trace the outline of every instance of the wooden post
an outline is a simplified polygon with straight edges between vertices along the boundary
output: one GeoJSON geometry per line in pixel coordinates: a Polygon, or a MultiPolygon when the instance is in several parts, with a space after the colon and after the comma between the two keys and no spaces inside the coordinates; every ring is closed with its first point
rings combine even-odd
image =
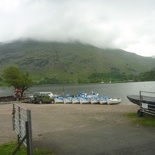
{"type": "Polygon", "coordinates": [[[27,110],[27,114],[28,118],[27,117],[28,121],[26,123],[26,128],[27,142],[27,155],[33,155],[33,151],[32,140],[32,132],[31,119],[31,111],[29,110],[27,110]]]}

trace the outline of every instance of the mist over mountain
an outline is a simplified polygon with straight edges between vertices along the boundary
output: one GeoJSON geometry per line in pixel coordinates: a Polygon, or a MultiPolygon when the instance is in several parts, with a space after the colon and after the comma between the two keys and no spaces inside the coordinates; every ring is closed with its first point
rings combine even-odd
{"type": "Polygon", "coordinates": [[[113,76],[117,76],[118,80],[120,75],[124,75],[127,77],[131,77],[143,72],[150,70],[155,67],[155,63],[154,58],[141,56],[119,49],[111,49],[105,48],[107,49],[98,48],[94,46],[87,44],[83,44],[79,42],[70,42],[66,43],[56,42],[45,42],[30,40],[26,40],[18,41],[20,40],[9,43],[0,44],[0,74],[2,73],[3,69],[9,66],[14,65],[18,67],[24,71],[28,71],[32,76],[34,80],[39,81],[46,79],[47,80],[55,80],[55,84],[57,82],[77,83],[81,81],[84,82],[89,82],[97,76],[97,80],[95,81],[107,80],[113,76]]]}

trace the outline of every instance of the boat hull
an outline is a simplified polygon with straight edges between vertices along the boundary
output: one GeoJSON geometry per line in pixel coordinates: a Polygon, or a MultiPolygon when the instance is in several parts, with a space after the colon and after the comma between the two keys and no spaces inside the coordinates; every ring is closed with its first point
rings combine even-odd
{"type": "Polygon", "coordinates": [[[64,98],[64,104],[71,104],[72,102],[72,97],[66,97],[68,98],[64,98]]]}
{"type": "Polygon", "coordinates": [[[63,97],[58,97],[54,99],[54,103],[56,104],[59,103],[57,104],[64,103],[64,101],[63,97]]]}
{"type": "Polygon", "coordinates": [[[90,100],[91,104],[99,104],[99,100],[91,100],[91,102],[90,100]]]}
{"type": "Polygon", "coordinates": [[[90,99],[86,98],[80,98],[80,104],[90,104],[90,99]]]}
{"type": "Polygon", "coordinates": [[[155,105],[155,97],[147,96],[141,96],[141,99],[139,95],[128,95],[127,98],[133,103],[138,105],[142,105],[140,104],[143,103],[151,104],[155,105]]]}
{"type": "Polygon", "coordinates": [[[101,98],[100,96],[99,103],[102,104],[107,104],[107,101],[108,97],[106,96],[102,96],[101,98]]]}
{"type": "Polygon", "coordinates": [[[140,96],[138,95],[128,95],[127,97],[130,101],[131,102],[135,104],[140,105],[140,96]]]}
{"type": "Polygon", "coordinates": [[[74,97],[73,99],[72,97],[72,103],[75,104],[80,104],[80,99],[78,97],[74,97]]]}
{"type": "Polygon", "coordinates": [[[99,103],[102,104],[107,104],[107,101],[105,100],[99,100],[99,103]]]}

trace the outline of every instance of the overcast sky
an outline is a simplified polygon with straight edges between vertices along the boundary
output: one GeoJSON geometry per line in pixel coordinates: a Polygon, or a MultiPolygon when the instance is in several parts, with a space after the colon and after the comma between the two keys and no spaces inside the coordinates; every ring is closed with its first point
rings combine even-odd
{"type": "Polygon", "coordinates": [[[0,42],[6,42],[18,39],[28,38],[40,40],[53,41],[59,41],[63,42],[70,41],[79,41],[84,43],[88,43],[102,48],[118,48],[126,50],[144,56],[150,56],[155,55],[155,0],[0,0],[0,42]]]}

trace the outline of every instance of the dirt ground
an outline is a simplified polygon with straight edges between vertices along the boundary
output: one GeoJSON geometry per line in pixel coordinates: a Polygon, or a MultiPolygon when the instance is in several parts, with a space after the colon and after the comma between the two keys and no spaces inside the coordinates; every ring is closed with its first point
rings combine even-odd
{"type": "MultiPolygon", "coordinates": [[[[130,133],[134,133],[132,139],[129,143],[133,142],[135,135],[135,131],[139,133],[143,132],[145,133],[147,129],[139,127],[135,125],[131,124],[129,119],[123,116],[124,113],[132,112],[136,113],[139,107],[135,105],[95,105],[87,104],[83,105],[77,104],[43,104],[41,105],[37,104],[17,103],[21,106],[30,110],[31,110],[32,122],[32,130],[34,145],[36,147],[42,147],[55,150],[55,155],[64,154],[62,155],[73,154],[113,154],[115,150],[116,154],[120,154],[118,149],[122,149],[126,148],[125,153],[128,149],[126,147],[126,143],[123,142],[124,137],[123,137],[122,133],[125,134],[128,130],[128,138],[130,138],[130,133]],[[101,144],[102,142],[104,146],[104,142],[109,139],[110,145],[105,143],[106,149],[101,144]],[[114,137],[114,139],[108,138],[113,133],[117,132],[117,133],[114,137]],[[120,134],[120,143],[118,147],[119,136],[118,133],[120,134]],[[119,132],[116,131],[119,130],[119,132]],[[90,146],[96,146],[94,147],[90,146]]],[[[8,104],[4,105],[0,105],[0,145],[11,140],[16,140],[16,135],[12,128],[12,104],[8,104]]],[[[155,140],[150,143],[155,145],[155,140]]],[[[149,153],[150,152],[142,151],[145,153],[149,153]]],[[[138,133],[137,137],[141,137],[138,133]]],[[[127,152],[134,154],[133,152],[127,152]]],[[[151,136],[150,134],[146,136],[151,136]]],[[[133,146],[130,144],[131,148],[133,146]]],[[[152,129],[154,133],[154,129],[152,129]]]]}

